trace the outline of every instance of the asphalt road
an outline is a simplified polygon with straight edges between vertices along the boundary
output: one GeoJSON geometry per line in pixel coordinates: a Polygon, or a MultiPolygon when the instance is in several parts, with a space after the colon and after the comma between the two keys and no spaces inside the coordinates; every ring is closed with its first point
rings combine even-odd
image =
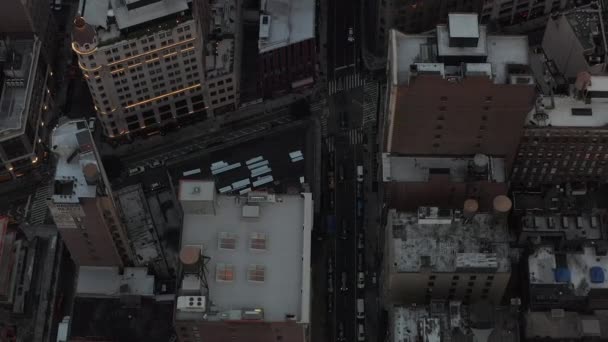
{"type": "Polygon", "coordinates": [[[344,74],[348,74],[352,73],[359,59],[359,44],[358,40],[361,36],[360,31],[359,19],[360,15],[359,8],[360,5],[358,1],[339,0],[329,0],[327,9],[328,13],[325,17],[327,21],[327,58],[329,78],[336,78],[344,74]],[[352,35],[348,33],[352,30],[352,35]],[[348,39],[350,35],[353,39],[348,39]]]}

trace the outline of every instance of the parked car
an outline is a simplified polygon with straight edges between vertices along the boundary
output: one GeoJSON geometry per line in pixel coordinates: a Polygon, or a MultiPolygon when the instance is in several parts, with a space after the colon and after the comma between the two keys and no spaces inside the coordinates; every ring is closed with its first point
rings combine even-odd
{"type": "Polygon", "coordinates": [[[334,291],[334,279],[332,274],[328,274],[328,285],[327,289],[328,293],[333,293],[334,291]]]}
{"type": "Polygon", "coordinates": [[[365,315],[364,314],[365,310],[364,309],[364,299],[360,298],[358,299],[357,300],[356,306],[357,308],[357,319],[364,319],[365,315]]]}
{"type": "Polygon", "coordinates": [[[338,335],[337,340],[340,341],[345,341],[344,331],[344,327],[341,321],[338,326],[338,335]]]}
{"type": "Polygon", "coordinates": [[[362,232],[359,232],[358,235],[357,244],[357,248],[361,250],[364,249],[364,236],[362,232]]]}
{"type": "Polygon", "coordinates": [[[375,285],[376,285],[377,281],[377,275],[375,271],[374,271],[372,275],[372,284],[375,285]]]}
{"type": "Polygon", "coordinates": [[[327,272],[330,274],[334,273],[333,272],[333,258],[331,257],[328,258],[327,272]]]}
{"type": "Polygon", "coordinates": [[[150,190],[153,191],[160,189],[163,187],[163,184],[159,182],[155,182],[150,185],[150,190]]]}
{"type": "Polygon", "coordinates": [[[348,234],[347,221],[344,219],[342,219],[341,224],[342,225],[340,235],[339,234],[340,239],[344,240],[348,239],[348,234]]]}
{"type": "Polygon", "coordinates": [[[364,272],[358,272],[357,287],[357,288],[362,289],[365,287],[365,277],[364,272]]]}
{"type": "Polygon", "coordinates": [[[333,297],[332,295],[328,295],[327,298],[327,310],[329,313],[333,312],[333,297]]]}
{"type": "Polygon", "coordinates": [[[363,182],[363,167],[362,165],[358,165],[357,168],[357,182],[363,182]]]}
{"type": "Polygon", "coordinates": [[[358,326],[358,330],[357,339],[359,341],[365,341],[365,337],[364,326],[363,324],[359,324],[358,326]]]}
{"type": "Polygon", "coordinates": [[[353,27],[349,27],[348,30],[348,34],[347,41],[350,42],[354,42],[355,38],[354,37],[354,31],[353,27]]]}
{"type": "Polygon", "coordinates": [[[143,166],[136,166],[138,167],[131,168],[128,170],[128,174],[129,176],[133,176],[144,172],[145,171],[145,167],[143,166]]]}
{"type": "Polygon", "coordinates": [[[363,266],[364,260],[363,255],[360,251],[358,254],[357,261],[358,268],[356,269],[359,271],[363,271],[363,266]]]}

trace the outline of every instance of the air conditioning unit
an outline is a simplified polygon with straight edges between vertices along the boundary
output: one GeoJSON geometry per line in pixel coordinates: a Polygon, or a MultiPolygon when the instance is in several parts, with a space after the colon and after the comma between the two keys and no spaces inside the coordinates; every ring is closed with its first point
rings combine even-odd
{"type": "Polygon", "coordinates": [[[177,309],[181,311],[188,312],[206,312],[206,305],[205,296],[179,296],[177,299],[177,309]]]}

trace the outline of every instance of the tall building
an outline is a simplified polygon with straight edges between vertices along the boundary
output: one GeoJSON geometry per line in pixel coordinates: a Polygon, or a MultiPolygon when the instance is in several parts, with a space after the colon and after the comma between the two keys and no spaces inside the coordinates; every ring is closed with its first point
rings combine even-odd
{"type": "Polygon", "coordinates": [[[163,127],[179,125],[216,116],[235,109],[238,105],[239,73],[240,64],[237,59],[240,52],[240,8],[238,0],[196,1],[194,5],[200,17],[193,17],[191,3],[186,0],[130,0],[125,2],[118,0],[102,0],[98,1],[81,1],[80,12],[82,16],[75,19],[72,48],[78,57],[79,65],[88,84],[98,116],[107,136],[113,138],[128,134],[135,136],[156,131],[163,127]]]}
{"type": "Polygon", "coordinates": [[[599,310],[604,310],[608,308],[608,257],[605,252],[600,255],[593,246],[583,247],[575,251],[560,251],[551,246],[538,246],[528,258],[529,293],[530,309],[535,310],[542,310],[559,309],[580,311],[599,310]]]}
{"type": "Polygon", "coordinates": [[[373,0],[365,2],[366,28],[369,50],[380,56],[386,55],[386,44],[389,38],[389,33],[391,29],[396,29],[402,32],[411,33],[418,33],[431,30],[440,22],[445,22],[450,12],[481,12],[482,0],[460,0],[452,1],[432,0],[422,1],[414,0],[410,1],[390,0],[373,0]]]}
{"type": "Polygon", "coordinates": [[[4,1],[0,6],[0,32],[5,33],[16,34],[33,39],[34,33],[40,41],[42,45],[41,53],[46,63],[51,64],[56,51],[57,43],[57,30],[54,17],[49,6],[49,1],[45,0],[13,0],[9,1],[4,1]]]}
{"type": "Polygon", "coordinates": [[[197,341],[216,342],[230,341],[241,342],[276,341],[303,342],[307,340],[311,300],[310,256],[313,207],[311,194],[291,195],[277,195],[258,192],[251,192],[243,196],[217,195],[213,181],[181,180],[178,194],[184,214],[180,258],[182,269],[178,287],[175,317],[175,326],[180,342],[193,342],[197,341]]]}
{"type": "Polygon", "coordinates": [[[74,120],[63,123],[54,129],[51,142],[53,152],[56,156],[57,162],[52,195],[48,201],[48,205],[56,225],[76,265],[81,266],[116,266],[129,265],[134,260],[128,239],[111,192],[110,185],[88,127],[85,120],[74,120]]]}
{"type": "Polygon", "coordinates": [[[535,101],[535,85],[528,66],[528,47],[527,38],[523,36],[489,35],[484,25],[477,25],[477,14],[459,14],[451,13],[447,25],[438,25],[435,31],[429,34],[407,35],[391,29],[388,59],[388,100],[386,117],[380,133],[384,140],[383,150],[390,153],[411,156],[427,156],[432,155],[459,156],[477,153],[504,158],[507,172],[510,170],[523,129],[524,121],[535,101]]]}
{"type": "Polygon", "coordinates": [[[415,210],[420,206],[438,206],[444,208],[458,209],[467,206],[474,211],[490,211],[493,207],[493,201],[498,196],[507,194],[508,186],[504,159],[479,154],[474,156],[442,157],[418,157],[393,155],[382,153],[382,176],[384,197],[387,207],[402,211],[410,211],[415,210]]]}
{"type": "Polygon", "coordinates": [[[271,97],[286,93],[312,84],[316,75],[315,9],[315,2],[311,0],[269,0],[261,2],[259,27],[258,86],[265,98],[271,97]]]}
{"type": "Polygon", "coordinates": [[[48,66],[41,57],[42,44],[36,37],[21,39],[11,35],[6,35],[0,43],[0,66],[2,70],[0,77],[0,180],[10,180],[23,175],[34,167],[39,166],[45,155],[49,131],[48,123],[52,116],[54,106],[49,87],[51,72],[48,66]]]}
{"type": "Polygon", "coordinates": [[[567,94],[541,96],[528,116],[527,124],[516,157],[511,178],[512,184],[519,187],[534,188],[544,184],[558,184],[568,182],[583,182],[604,183],[608,181],[608,116],[606,112],[608,108],[608,76],[593,76],[583,71],[567,94]]]}
{"type": "Polygon", "coordinates": [[[390,208],[387,218],[384,264],[385,303],[402,304],[425,304],[435,299],[448,300],[458,300],[467,303],[482,300],[487,300],[495,305],[500,303],[511,275],[511,266],[509,256],[509,237],[504,215],[510,208],[497,206],[496,214],[457,212],[450,210],[433,207],[420,207],[417,212],[399,212],[390,208]]]}

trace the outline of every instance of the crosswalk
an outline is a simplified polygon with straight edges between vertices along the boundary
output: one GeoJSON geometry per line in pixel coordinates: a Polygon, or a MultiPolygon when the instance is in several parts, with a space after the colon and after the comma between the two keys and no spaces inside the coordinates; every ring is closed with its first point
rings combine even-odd
{"type": "Polygon", "coordinates": [[[359,128],[355,128],[348,130],[347,133],[348,140],[351,145],[355,145],[362,144],[363,142],[363,135],[364,137],[363,131],[359,128]]]}
{"type": "Polygon", "coordinates": [[[377,116],[378,106],[378,92],[379,84],[374,81],[366,82],[364,86],[363,118],[362,123],[364,127],[375,124],[377,116]]]}
{"type": "Polygon", "coordinates": [[[347,90],[363,86],[365,82],[364,78],[358,73],[350,74],[343,77],[339,77],[333,80],[330,80],[328,86],[329,95],[332,95],[340,91],[347,90]]]}
{"type": "Polygon", "coordinates": [[[49,185],[42,187],[38,188],[32,200],[28,215],[28,221],[30,225],[39,225],[44,223],[47,217],[48,211],[47,200],[52,194],[52,187],[49,185]]]}

